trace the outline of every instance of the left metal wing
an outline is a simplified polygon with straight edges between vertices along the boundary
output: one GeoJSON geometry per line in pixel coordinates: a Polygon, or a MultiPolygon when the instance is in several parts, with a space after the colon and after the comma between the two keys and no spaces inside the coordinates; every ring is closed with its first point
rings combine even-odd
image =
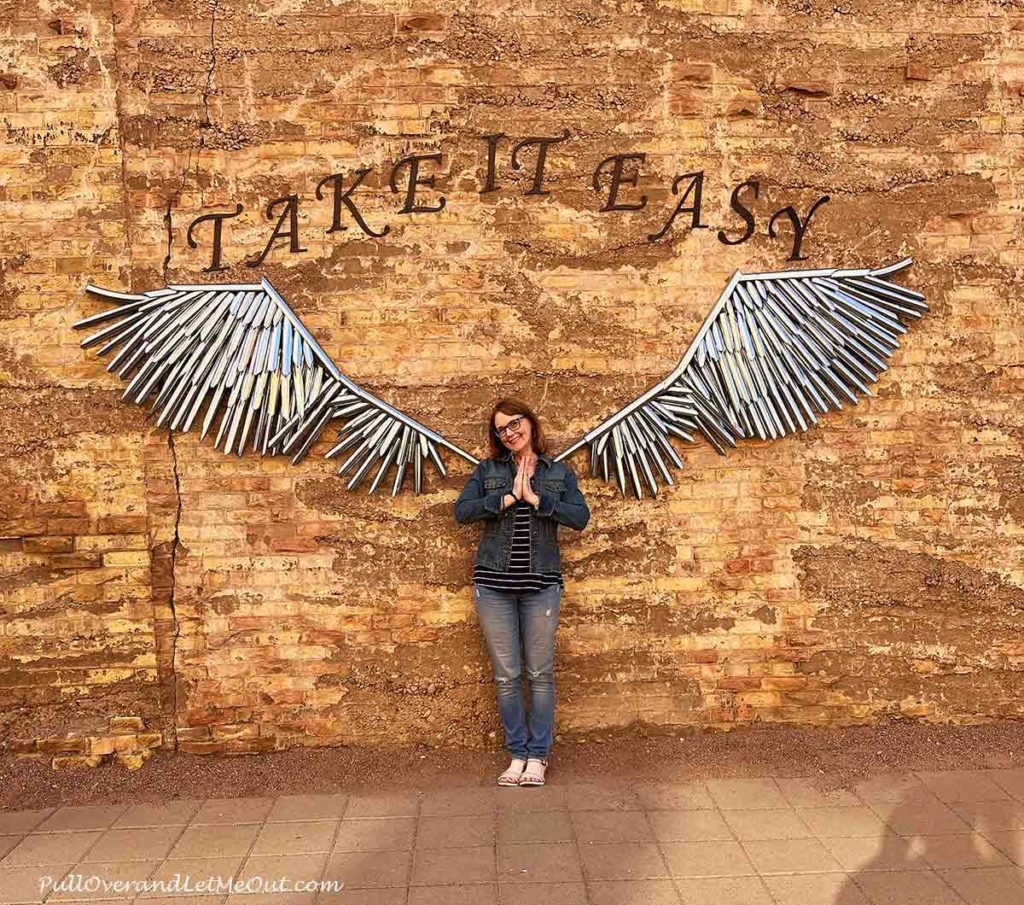
{"type": "Polygon", "coordinates": [[[562,461],[584,445],[589,445],[591,474],[608,480],[613,473],[623,495],[628,481],[638,499],[644,483],[657,495],[656,472],[668,486],[673,483],[667,464],[682,468],[683,462],[669,441],[670,435],[691,443],[698,432],[722,455],[742,438],[772,439],[809,428],[821,413],[841,409],[843,402],[857,403],[858,393],[871,396],[869,384],[876,382],[907,328],[904,322],[920,318],[927,308],[922,294],[885,278],[913,263],[909,258],[884,268],[851,270],[830,269],[734,275],[673,373],[554,457],[562,461]]]}
{"type": "Polygon", "coordinates": [[[118,349],[106,369],[129,381],[122,397],[141,405],[152,396],[157,425],[188,432],[201,417],[201,440],[217,424],[215,447],[242,455],[247,443],[261,454],[291,453],[295,463],[303,459],[330,420],[341,420],[337,442],[326,454],[329,459],[348,451],[338,474],[354,472],[347,488],[355,488],[374,465],[377,469],[369,490],[373,493],[393,466],[395,470],[391,493],[396,496],[407,474],[411,474],[415,493],[421,492],[425,462],[432,461],[442,476],[447,473],[438,448],[443,446],[474,464],[479,460],[364,389],[342,374],[266,278],[257,284],[176,285],[137,294],[116,292],[89,285],[88,293],[118,303],[116,307],[76,322],[76,330],[114,321],[82,341],[83,348],[101,343],[100,356],[118,349]]]}

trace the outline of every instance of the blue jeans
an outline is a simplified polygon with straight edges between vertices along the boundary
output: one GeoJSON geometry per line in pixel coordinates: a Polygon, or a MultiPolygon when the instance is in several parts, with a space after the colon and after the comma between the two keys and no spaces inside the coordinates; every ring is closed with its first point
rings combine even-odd
{"type": "Polygon", "coordinates": [[[474,582],[474,603],[490,654],[497,691],[498,706],[504,730],[506,748],[513,757],[547,759],[552,743],[555,707],[555,689],[553,671],[555,637],[563,589],[558,584],[535,592],[506,592],[484,587],[474,582]],[[520,646],[522,649],[529,689],[530,706],[527,726],[522,690],[520,646]]]}

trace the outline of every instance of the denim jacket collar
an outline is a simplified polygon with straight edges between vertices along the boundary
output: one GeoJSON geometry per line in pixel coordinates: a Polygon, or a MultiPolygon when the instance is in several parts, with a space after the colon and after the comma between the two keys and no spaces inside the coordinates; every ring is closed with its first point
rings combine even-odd
{"type": "MultiPolygon", "coordinates": [[[[541,453],[537,453],[537,457],[545,463],[549,467],[552,465],[553,461],[547,454],[541,453]]],[[[513,459],[513,454],[511,450],[506,450],[502,457],[502,461],[509,461],[513,459]]]]}

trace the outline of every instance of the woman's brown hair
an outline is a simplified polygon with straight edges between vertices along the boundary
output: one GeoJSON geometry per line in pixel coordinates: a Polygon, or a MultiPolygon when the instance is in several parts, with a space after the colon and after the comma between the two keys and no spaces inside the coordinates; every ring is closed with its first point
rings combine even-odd
{"type": "Polygon", "coordinates": [[[538,454],[542,453],[546,454],[548,450],[548,441],[536,415],[527,404],[516,398],[507,397],[497,401],[491,411],[488,422],[487,431],[491,453],[490,458],[496,460],[501,458],[510,451],[495,434],[495,428],[494,424],[495,416],[499,411],[507,415],[514,416],[521,415],[526,417],[531,425],[531,440],[533,451],[538,454]]]}

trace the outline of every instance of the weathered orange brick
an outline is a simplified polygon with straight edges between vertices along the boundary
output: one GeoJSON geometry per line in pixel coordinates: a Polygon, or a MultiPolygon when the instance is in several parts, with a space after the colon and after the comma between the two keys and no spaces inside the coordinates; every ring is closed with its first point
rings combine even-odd
{"type": "Polygon", "coordinates": [[[69,536],[50,535],[52,536],[29,537],[24,539],[22,546],[25,553],[58,553],[71,552],[74,548],[74,538],[69,536]]]}
{"type": "Polygon", "coordinates": [[[111,718],[109,722],[109,731],[116,734],[125,733],[136,733],[144,729],[144,721],[141,717],[135,716],[117,716],[111,718]]]}

